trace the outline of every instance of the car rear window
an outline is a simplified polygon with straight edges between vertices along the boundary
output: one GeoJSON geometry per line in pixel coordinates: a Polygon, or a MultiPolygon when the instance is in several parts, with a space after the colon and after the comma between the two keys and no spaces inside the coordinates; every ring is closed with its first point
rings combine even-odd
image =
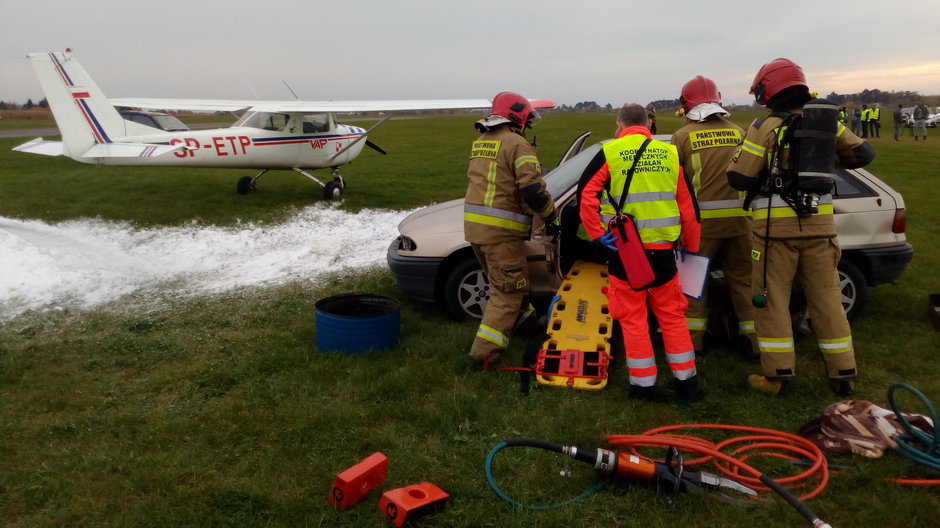
{"type": "Polygon", "coordinates": [[[842,198],[865,197],[877,196],[877,193],[851,173],[843,169],[836,169],[834,176],[835,189],[832,196],[842,198]]]}

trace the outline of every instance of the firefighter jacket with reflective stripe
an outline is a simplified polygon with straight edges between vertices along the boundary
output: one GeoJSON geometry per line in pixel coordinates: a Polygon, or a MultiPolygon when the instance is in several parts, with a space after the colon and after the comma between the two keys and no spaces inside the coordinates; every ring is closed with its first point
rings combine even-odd
{"type": "Polygon", "coordinates": [[[675,146],[686,177],[692,184],[698,203],[702,222],[701,237],[715,239],[732,238],[748,233],[750,226],[749,213],[744,210],[744,193],[729,186],[726,174],[727,166],[743,138],[744,130],[719,114],[713,114],[703,122],[689,121],[673,135],[672,142],[675,146]]]}
{"type": "Polygon", "coordinates": [[[469,182],[465,199],[464,222],[465,239],[470,243],[488,244],[517,239],[527,239],[530,235],[533,212],[544,220],[554,219],[554,202],[542,178],[542,171],[535,148],[509,126],[505,125],[486,132],[472,143],[468,173],[469,182]]]}
{"type": "MultiPolygon", "coordinates": [[[[782,239],[790,238],[831,237],[836,235],[831,194],[822,197],[817,213],[805,218],[798,217],[794,210],[786,204],[778,194],[773,196],[759,195],[751,202],[752,230],[756,236],[782,239]],[[772,222],[768,233],[767,226],[768,216],[772,222]]],[[[785,130],[781,130],[782,118],[772,115],[763,121],[752,124],[728,167],[729,179],[733,176],[738,180],[749,180],[751,189],[759,189],[762,179],[769,176],[770,163],[777,148],[777,140],[785,130]]],[[[839,166],[856,166],[854,149],[865,143],[842,124],[838,122],[836,147],[839,166]]],[[[787,168],[789,149],[785,148],[781,155],[781,167],[787,168]]],[[[790,112],[802,113],[802,108],[790,112]]]]}
{"type": "MultiPolygon", "coordinates": [[[[637,164],[622,211],[633,216],[636,221],[644,247],[648,249],[670,249],[681,236],[683,247],[689,251],[698,251],[700,226],[695,210],[694,198],[684,177],[674,146],[652,139],[637,164]]],[[[580,213],[587,234],[593,240],[603,235],[605,231],[600,218],[600,198],[607,182],[614,202],[619,203],[626,181],[626,174],[632,164],[637,150],[650,133],[645,127],[633,126],[622,130],[618,138],[605,144],[599,153],[605,160],[602,166],[591,178],[582,190],[580,213]]]]}

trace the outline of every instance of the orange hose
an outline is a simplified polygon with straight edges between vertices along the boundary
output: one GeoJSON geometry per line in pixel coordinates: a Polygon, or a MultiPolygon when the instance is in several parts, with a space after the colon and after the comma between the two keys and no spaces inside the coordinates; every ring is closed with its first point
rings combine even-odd
{"type": "Polygon", "coordinates": [[[808,462],[809,468],[797,474],[773,479],[777,483],[790,490],[804,488],[816,483],[812,490],[798,498],[802,501],[816,497],[822,492],[828,483],[829,473],[826,457],[818,446],[797,435],[770,429],[747,426],[736,426],[716,424],[689,424],[658,427],[639,435],[606,435],[605,440],[612,445],[631,449],[634,454],[641,455],[639,449],[645,447],[674,447],[705,456],[685,462],[687,466],[710,463],[720,472],[732,479],[757,491],[769,491],[760,481],[761,472],[746,462],[750,457],[765,456],[808,462]],[[674,431],[701,429],[744,432],[749,434],[715,443],[697,436],[678,434],[674,431]]]}

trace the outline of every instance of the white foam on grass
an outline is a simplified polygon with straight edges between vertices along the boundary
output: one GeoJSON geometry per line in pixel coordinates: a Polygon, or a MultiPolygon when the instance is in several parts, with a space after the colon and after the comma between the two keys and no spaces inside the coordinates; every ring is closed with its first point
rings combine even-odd
{"type": "Polygon", "coordinates": [[[284,223],[275,225],[242,224],[230,227],[199,225],[159,228],[138,228],[126,223],[86,219],[51,224],[32,220],[18,220],[0,217],[0,320],[10,319],[25,312],[71,308],[87,309],[133,296],[157,300],[181,296],[226,292],[245,287],[281,284],[297,280],[316,281],[330,273],[384,266],[387,247],[398,234],[397,224],[412,211],[365,210],[355,213],[344,212],[335,204],[318,203],[304,208],[284,223]]]}

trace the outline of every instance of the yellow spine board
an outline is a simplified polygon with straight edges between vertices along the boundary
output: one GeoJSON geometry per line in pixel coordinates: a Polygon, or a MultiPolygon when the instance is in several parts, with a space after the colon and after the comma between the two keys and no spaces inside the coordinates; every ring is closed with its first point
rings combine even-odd
{"type": "Polygon", "coordinates": [[[606,292],[608,286],[607,269],[605,265],[581,261],[576,261],[558,290],[548,326],[548,337],[538,355],[536,365],[536,378],[540,384],[574,388],[584,390],[601,390],[607,385],[607,366],[610,360],[609,339],[612,327],[612,320],[609,314],[606,292]]]}

